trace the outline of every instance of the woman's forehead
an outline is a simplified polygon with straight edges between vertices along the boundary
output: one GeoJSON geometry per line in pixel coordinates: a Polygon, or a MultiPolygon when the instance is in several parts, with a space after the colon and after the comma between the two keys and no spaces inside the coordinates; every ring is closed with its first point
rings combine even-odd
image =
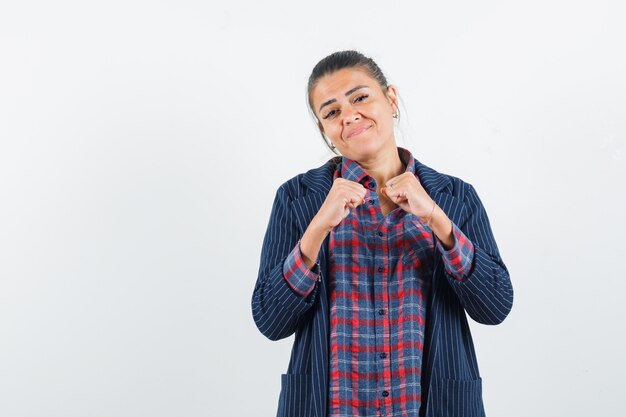
{"type": "Polygon", "coordinates": [[[323,76],[317,83],[312,92],[313,103],[320,101],[325,101],[329,99],[336,99],[348,93],[356,87],[361,86],[372,88],[377,85],[377,81],[370,76],[366,70],[355,68],[350,68],[346,69],[342,69],[333,73],[323,76]]]}

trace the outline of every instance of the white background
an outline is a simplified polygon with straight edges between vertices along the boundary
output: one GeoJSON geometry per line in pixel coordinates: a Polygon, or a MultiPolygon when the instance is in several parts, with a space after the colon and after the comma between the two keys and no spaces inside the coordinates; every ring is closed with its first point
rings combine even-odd
{"type": "Polygon", "coordinates": [[[283,2],[137,1],[2,1],[0,8],[0,416],[34,416],[274,416],[282,373],[286,371],[293,338],[273,343],[262,336],[252,321],[250,301],[258,270],[261,245],[277,186],[293,176],[322,164],[333,155],[325,147],[306,108],[305,85],[314,63],[335,50],[356,49],[374,58],[399,91],[404,104],[397,140],[423,163],[474,184],[484,204],[515,289],[514,308],[505,322],[497,327],[471,323],[483,380],[485,406],[488,416],[612,416],[623,413],[624,338],[624,237],[626,233],[626,99],[625,8],[621,1],[491,1],[393,2],[345,1],[283,2]]]}

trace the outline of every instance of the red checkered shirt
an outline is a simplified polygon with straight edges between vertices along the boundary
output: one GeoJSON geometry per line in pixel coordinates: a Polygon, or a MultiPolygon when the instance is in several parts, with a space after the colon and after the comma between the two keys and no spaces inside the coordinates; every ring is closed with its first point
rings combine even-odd
{"type": "MultiPolygon", "coordinates": [[[[376,181],[353,160],[344,157],[333,175],[363,184],[367,188],[366,203],[350,211],[349,215],[331,231],[329,242],[330,334],[329,388],[327,416],[331,417],[366,416],[375,417],[418,416],[421,402],[421,372],[425,322],[430,278],[432,274],[436,246],[442,255],[445,268],[456,279],[463,280],[469,275],[474,254],[474,246],[453,222],[452,227],[455,242],[451,250],[446,250],[430,228],[416,216],[398,208],[383,216],[376,191],[376,181]]],[[[285,261],[283,270],[285,278],[293,290],[306,297],[319,279],[319,264],[310,269],[304,263],[298,243],[285,261]]],[[[398,152],[407,172],[415,173],[413,156],[408,150],[398,147],[398,152]]]]}

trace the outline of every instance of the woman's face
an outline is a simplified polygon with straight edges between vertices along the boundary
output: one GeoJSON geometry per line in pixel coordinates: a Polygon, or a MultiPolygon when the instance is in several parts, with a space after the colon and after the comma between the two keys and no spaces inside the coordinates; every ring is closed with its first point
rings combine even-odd
{"type": "Polygon", "coordinates": [[[395,153],[396,146],[393,127],[393,115],[397,108],[397,95],[395,87],[389,85],[386,96],[377,81],[370,76],[364,69],[342,69],[321,78],[311,93],[311,101],[322,131],[343,156],[356,161],[366,161],[378,155],[389,146],[395,153]]]}

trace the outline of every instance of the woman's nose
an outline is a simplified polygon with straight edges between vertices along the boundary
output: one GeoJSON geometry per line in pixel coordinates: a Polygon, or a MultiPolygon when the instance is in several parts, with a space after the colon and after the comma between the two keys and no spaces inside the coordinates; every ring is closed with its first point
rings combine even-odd
{"type": "Polygon", "coordinates": [[[343,113],[344,117],[344,123],[349,124],[360,119],[360,113],[354,109],[350,107],[344,109],[343,113]]]}

